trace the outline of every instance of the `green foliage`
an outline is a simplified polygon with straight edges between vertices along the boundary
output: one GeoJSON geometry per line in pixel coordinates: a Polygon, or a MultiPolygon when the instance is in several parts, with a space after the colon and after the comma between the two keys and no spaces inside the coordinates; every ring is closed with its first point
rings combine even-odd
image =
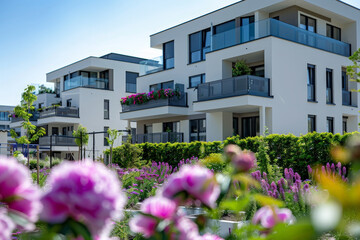
{"type": "Polygon", "coordinates": [[[79,125],[78,129],[73,131],[73,137],[76,137],[75,142],[80,148],[81,144],[81,142],[83,146],[88,144],[89,136],[88,136],[86,127],[84,127],[81,125],[79,125]],[[82,142],[81,140],[82,138],[82,142]]]}
{"type": "Polygon", "coordinates": [[[347,75],[350,76],[350,80],[358,82],[360,82],[360,71],[359,73],[360,65],[360,49],[356,50],[353,55],[348,58],[353,62],[353,65],[351,65],[347,67],[347,75]]]}
{"type": "Polygon", "coordinates": [[[55,91],[50,88],[49,88],[42,84],[42,85],[39,86],[38,94],[49,93],[55,93],[55,91]]]}
{"type": "Polygon", "coordinates": [[[242,60],[240,61],[235,63],[235,65],[232,70],[232,75],[233,77],[245,75],[250,75],[252,71],[250,67],[248,66],[244,60],[242,60]]]}
{"type": "Polygon", "coordinates": [[[113,146],[116,140],[120,135],[121,137],[121,133],[120,133],[115,129],[108,129],[107,132],[108,133],[108,137],[106,137],[106,139],[110,147],[110,160],[109,164],[111,165],[112,164],[112,160],[113,146]]]}
{"type": "MultiPolygon", "coordinates": [[[[50,168],[50,162],[48,161],[40,160],[39,163],[39,167],[40,169],[45,168],[50,168]]],[[[30,170],[36,170],[37,166],[37,160],[35,159],[30,159],[30,164],[29,166],[30,170]]],[[[55,157],[52,161],[52,165],[53,167],[60,164],[62,161],[60,159],[56,158],[55,157]]]]}
{"type": "Polygon", "coordinates": [[[222,171],[225,167],[225,162],[223,159],[223,158],[222,154],[218,153],[213,153],[208,156],[200,160],[200,162],[201,164],[209,169],[213,170],[215,172],[222,172],[222,171]]]}
{"type": "Polygon", "coordinates": [[[16,157],[20,154],[22,154],[21,151],[14,151],[13,156],[16,157]]]}

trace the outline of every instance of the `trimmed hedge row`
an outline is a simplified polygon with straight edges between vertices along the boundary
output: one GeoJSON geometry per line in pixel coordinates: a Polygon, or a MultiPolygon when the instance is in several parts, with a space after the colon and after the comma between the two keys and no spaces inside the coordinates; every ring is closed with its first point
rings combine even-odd
{"type": "MultiPolygon", "coordinates": [[[[330,149],[332,145],[337,144],[343,145],[348,137],[355,133],[347,133],[343,135],[327,133],[309,133],[300,137],[290,134],[286,135],[272,134],[264,137],[269,146],[268,154],[273,164],[276,161],[279,167],[286,168],[290,167],[306,178],[307,175],[306,165],[325,164],[332,161],[330,155],[330,149]]],[[[180,160],[185,159],[193,157],[191,156],[202,158],[213,153],[222,153],[223,147],[229,144],[236,144],[242,149],[247,149],[257,153],[260,138],[264,138],[263,136],[251,137],[242,139],[238,136],[228,138],[222,142],[218,141],[212,142],[171,143],[150,143],[136,144],[141,150],[141,159],[159,162],[166,162],[173,166],[177,165],[180,160]]],[[[122,151],[122,146],[114,148],[113,155],[113,162],[116,163],[120,162],[119,155],[119,151],[122,151]]]]}

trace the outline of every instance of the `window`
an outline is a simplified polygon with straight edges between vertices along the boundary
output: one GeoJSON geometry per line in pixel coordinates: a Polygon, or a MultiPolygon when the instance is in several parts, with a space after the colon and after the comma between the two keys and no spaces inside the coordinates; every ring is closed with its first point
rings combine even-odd
{"type": "Polygon", "coordinates": [[[65,136],[67,135],[67,127],[63,127],[62,130],[62,135],[65,136]]]}
{"type": "Polygon", "coordinates": [[[233,117],[233,135],[235,136],[239,135],[239,118],[237,117],[233,117]]]}
{"type": "Polygon", "coordinates": [[[240,21],[241,27],[241,32],[240,34],[242,43],[245,42],[253,40],[255,37],[255,28],[254,23],[255,19],[254,16],[251,16],[247,17],[242,17],[240,21]]]}
{"type": "Polygon", "coordinates": [[[326,72],[326,103],[331,104],[333,104],[333,71],[331,69],[327,69],[326,72]]]}
{"type": "Polygon", "coordinates": [[[0,121],[10,121],[9,114],[9,112],[0,112],[0,121]]]}
{"type": "Polygon", "coordinates": [[[211,39],[210,41],[211,35],[210,28],[195,33],[190,35],[189,36],[189,62],[192,63],[198,62],[204,60],[205,60],[205,54],[210,51],[211,39]]]}
{"type": "Polygon", "coordinates": [[[66,101],[66,105],[67,107],[71,107],[72,105],[72,99],[67,99],[66,101]]]}
{"type": "Polygon", "coordinates": [[[174,89],[174,81],[170,81],[166,82],[150,85],[150,91],[157,91],[161,89],[174,89]]]}
{"type": "Polygon", "coordinates": [[[218,25],[214,27],[214,34],[217,34],[230,31],[234,29],[235,29],[235,20],[231,20],[231,21],[226,22],[218,25]]]}
{"type": "Polygon", "coordinates": [[[164,64],[164,69],[169,69],[174,68],[174,41],[170,41],[172,42],[165,43],[163,46],[163,50],[164,64]]]}
{"type": "Polygon", "coordinates": [[[255,76],[264,77],[265,77],[265,69],[264,65],[261,65],[257,66],[250,67],[251,69],[251,74],[255,76]]]}
{"type": "Polygon", "coordinates": [[[315,86],[315,66],[313,65],[308,64],[307,70],[308,72],[307,90],[308,96],[308,101],[316,101],[315,86]]]}
{"type": "Polygon", "coordinates": [[[107,132],[109,128],[110,127],[104,127],[104,146],[109,146],[108,142],[106,138],[109,137],[108,133],[107,132]]]}
{"type": "Polygon", "coordinates": [[[343,133],[346,133],[348,131],[347,128],[347,123],[348,117],[346,117],[344,116],[342,121],[343,133]]]}
{"type": "Polygon", "coordinates": [[[180,126],[180,122],[176,121],[178,122],[164,122],[163,125],[163,132],[179,132],[180,128],[179,130],[180,126]]]}
{"type": "MultiPolygon", "coordinates": [[[[100,79],[97,79],[98,83],[95,85],[99,88],[105,89],[109,89],[109,74],[110,76],[109,70],[104,70],[106,71],[103,71],[99,73],[100,79]]],[[[95,77],[96,79],[96,76],[95,77]]]]}
{"type": "Polygon", "coordinates": [[[52,135],[59,135],[59,128],[57,127],[52,127],[52,135]]]}
{"type": "Polygon", "coordinates": [[[190,141],[206,141],[206,120],[204,119],[199,119],[195,120],[190,120],[190,141]]]}
{"type": "Polygon", "coordinates": [[[260,128],[259,117],[257,116],[255,117],[246,117],[241,119],[242,121],[242,133],[241,131],[242,138],[251,137],[255,136],[260,135],[260,128]]]}
{"type": "Polygon", "coordinates": [[[126,72],[126,92],[135,93],[136,93],[136,80],[139,75],[139,73],[131,72],[126,72]]]}
{"type": "Polygon", "coordinates": [[[314,115],[308,115],[308,132],[312,132],[316,131],[316,116],[314,115]]]}
{"type": "Polygon", "coordinates": [[[308,31],[316,33],[316,19],[303,15],[301,15],[300,18],[300,28],[304,29],[308,31]]]}
{"type": "Polygon", "coordinates": [[[189,77],[189,88],[193,88],[197,86],[202,83],[205,83],[205,74],[199,74],[201,75],[197,75],[189,77]]]}
{"type": "Polygon", "coordinates": [[[327,24],[327,37],[328,37],[341,41],[341,29],[337,27],[327,24]]]}
{"type": "Polygon", "coordinates": [[[332,117],[327,117],[327,132],[332,133],[334,133],[334,118],[332,117]]]}
{"type": "Polygon", "coordinates": [[[109,100],[104,100],[104,119],[109,119],[109,100]]]}
{"type": "Polygon", "coordinates": [[[348,91],[348,80],[346,71],[342,71],[342,90],[344,91],[348,91]]]}
{"type": "Polygon", "coordinates": [[[149,134],[153,133],[153,129],[152,124],[145,124],[144,127],[144,134],[149,134]]]}

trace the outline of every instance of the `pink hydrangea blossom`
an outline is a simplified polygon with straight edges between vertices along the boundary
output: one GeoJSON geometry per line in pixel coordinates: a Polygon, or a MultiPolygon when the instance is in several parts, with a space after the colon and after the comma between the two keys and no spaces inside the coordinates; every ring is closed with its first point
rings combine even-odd
{"type": "Polygon", "coordinates": [[[251,152],[247,151],[244,151],[239,154],[235,155],[232,159],[232,162],[235,168],[238,172],[246,172],[253,168],[255,166],[256,160],[255,154],[251,152]]]}
{"type": "Polygon", "coordinates": [[[132,232],[136,233],[140,233],[144,235],[144,237],[148,238],[154,235],[156,231],[156,226],[157,228],[158,221],[154,218],[140,214],[138,214],[130,220],[129,225],[130,228],[132,232]]]}
{"type": "Polygon", "coordinates": [[[178,236],[175,238],[173,239],[183,240],[187,240],[200,239],[200,237],[197,225],[191,220],[187,218],[184,216],[179,216],[175,221],[175,226],[178,231],[178,236]]]}
{"type": "Polygon", "coordinates": [[[260,208],[255,214],[252,221],[254,225],[259,223],[265,228],[270,228],[274,227],[277,223],[281,222],[286,223],[291,223],[294,219],[291,210],[285,208],[281,209],[276,208],[272,208],[268,206],[267,206],[260,208]]]}
{"type": "Polygon", "coordinates": [[[87,225],[93,236],[107,236],[111,230],[112,226],[112,220],[119,220],[122,214],[122,210],[126,202],[126,197],[122,190],[121,184],[114,172],[110,171],[102,164],[89,161],[72,163],[70,162],[65,162],[54,168],[48,179],[47,191],[44,194],[41,200],[43,204],[44,208],[40,216],[42,220],[51,223],[63,223],[68,217],[82,222],[87,225]]]}
{"type": "Polygon", "coordinates": [[[33,185],[29,170],[26,167],[19,163],[14,159],[10,158],[6,158],[0,157],[0,203],[6,204],[9,209],[9,211],[13,211],[21,215],[31,222],[36,222],[38,219],[38,215],[42,209],[40,201],[40,192],[37,186],[33,185]]]}
{"type": "Polygon", "coordinates": [[[224,240],[224,239],[216,235],[208,234],[204,234],[206,235],[201,236],[201,240],[224,240]]]}
{"type": "Polygon", "coordinates": [[[167,198],[166,198],[159,196],[155,196],[157,197],[151,197],[147,199],[142,203],[141,207],[141,211],[144,213],[163,219],[170,219],[173,217],[177,210],[177,206],[175,202],[167,198]]]}
{"type": "Polygon", "coordinates": [[[15,228],[15,225],[11,220],[6,214],[6,210],[0,208],[0,240],[8,240],[12,238],[12,232],[15,228]]]}
{"type": "Polygon", "coordinates": [[[194,199],[200,200],[204,204],[209,207],[215,207],[217,198],[219,197],[220,192],[220,188],[217,182],[215,181],[213,172],[206,168],[197,165],[193,166],[184,165],[180,169],[178,173],[172,174],[169,178],[162,191],[162,195],[168,198],[175,199],[179,202],[185,201],[188,199],[182,199],[176,196],[179,192],[184,192],[194,199]]]}

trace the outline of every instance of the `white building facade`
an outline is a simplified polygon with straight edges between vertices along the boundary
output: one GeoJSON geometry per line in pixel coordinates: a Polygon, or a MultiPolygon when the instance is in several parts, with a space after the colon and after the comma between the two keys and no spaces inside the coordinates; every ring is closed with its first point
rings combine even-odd
{"type": "MultiPolygon", "coordinates": [[[[40,93],[35,103],[36,112],[32,119],[37,126],[46,128],[46,136],[39,138],[40,149],[43,153],[50,154],[50,144],[53,156],[63,159],[79,159],[79,148],[72,137],[73,131],[78,129],[79,125],[86,127],[89,133],[98,132],[104,132],[108,129],[127,130],[128,126],[128,122],[120,119],[119,113],[121,110],[120,97],[124,95],[136,92],[136,79],[139,74],[139,62],[146,59],[112,53],[99,57],[89,57],[46,74],[48,83],[54,83],[54,93],[40,93]]],[[[87,145],[85,145],[85,155],[83,152],[83,157],[88,158],[95,158],[104,157],[103,151],[109,148],[106,139],[107,133],[99,133],[97,134],[89,134],[89,140],[87,145]]],[[[16,123],[16,119],[11,125],[12,128],[21,126],[21,122],[16,123]]],[[[116,146],[121,144],[121,136],[114,145],[116,146]]]]}
{"type": "Polygon", "coordinates": [[[181,98],[156,103],[156,100],[140,105],[124,106],[119,119],[137,123],[137,133],[134,142],[163,141],[171,133],[174,141],[208,141],[221,140],[234,135],[245,137],[263,134],[266,128],[271,133],[299,135],[314,131],[339,133],[357,131],[359,122],[358,115],[359,98],[357,94],[350,89],[358,89],[357,83],[348,81],[345,68],[353,63],[347,58],[360,46],[360,10],[337,0],[244,0],[155,34],[151,36],[151,47],[162,50],[164,55],[159,60],[143,61],[137,86],[137,92],[147,92],[164,88],[177,88],[183,93],[181,98]],[[235,64],[243,60],[251,69],[251,74],[234,77],[232,73],[235,64]]]}

